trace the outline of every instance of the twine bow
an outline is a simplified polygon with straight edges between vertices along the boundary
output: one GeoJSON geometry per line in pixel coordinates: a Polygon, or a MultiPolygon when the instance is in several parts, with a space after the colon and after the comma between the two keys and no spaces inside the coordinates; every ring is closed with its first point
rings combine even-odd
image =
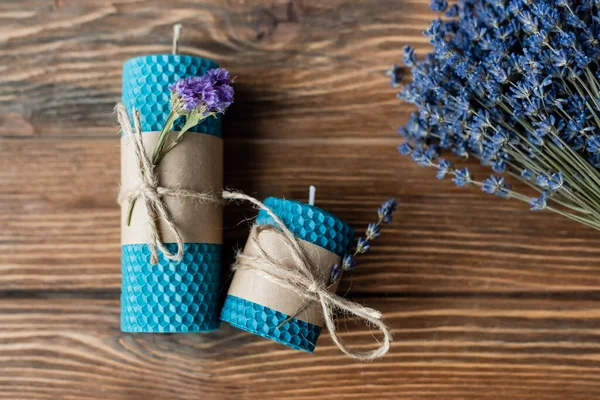
{"type": "Polygon", "coordinates": [[[240,252],[233,266],[233,270],[250,270],[306,299],[316,301],[320,303],[325,324],[333,341],[343,353],[353,358],[363,361],[379,358],[388,352],[392,338],[390,331],[384,322],[382,314],[376,310],[345,299],[328,291],[326,284],[313,271],[310,261],[298,240],[279,218],[270,209],[257,199],[238,192],[224,191],[223,198],[230,200],[241,200],[248,201],[269,214],[273,219],[278,227],[271,225],[254,225],[249,238],[259,251],[259,256],[251,256],[240,252]],[[348,314],[353,314],[379,329],[383,336],[383,341],[378,348],[364,352],[358,352],[348,349],[339,338],[333,317],[335,310],[340,310],[348,314]],[[262,232],[272,232],[277,235],[290,250],[293,263],[291,268],[270,256],[260,245],[258,238],[262,232]]]}
{"type": "Polygon", "coordinates": [[[154,171],[155,165],[147,154],[143,142],[139,112],[133,108],[134,122],[133,128],[125,108],[122,103],[118,103],[115,109],[119,123],[126,137],[132,138],[133,148],[139,167],[140,182],[136,188],[127,192],[120,191],[118,200],[119,204],[126,200],[132,205],[138,198],[142,198],[145,202],[150,222],[150,232],[151,264],[158,263],[157,247],[167,259],[178,261],[182,259],[184,252],[183,240],[164,202],[164,196],[171,196],[181,198],[191,198],[201,202],[219,203],[219,199],[211,192],[202,193],[184,189],[172,188],[165,188],[160,186],[158,176],[154,171]],[[161,235],[156,222],[159,218],[164,221],[175,238],[178,250],[174,253],[170,252],[161,240],[161,235]]]}

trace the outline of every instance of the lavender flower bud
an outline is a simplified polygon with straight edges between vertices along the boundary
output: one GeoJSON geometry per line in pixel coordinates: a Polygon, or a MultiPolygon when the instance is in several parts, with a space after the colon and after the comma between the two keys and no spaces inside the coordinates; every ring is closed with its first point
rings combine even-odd
{"type": "Polygon", "coordinates": [[[529,200],[529,202],[532,211],[542,210],[546,208],[547,206],[548,192],[544,191],[539,198],[533,198],[529,200]]]}
{"type": "Polygon", "coordinates": [[[448,5],[448,4],[447,0],[432,0],[430,6],[431,10],[435,12],[443,12],[447,9],[448,5]]]}
{"type": "Polygon", "coordinates": [[[369,241],[363,238],[359,238],[357,244],[356,252],[360,254],[363,254],[370,250],[370,246],[369,241]]]}
{"type": "Polygon", "coordinates": [[[468,168],[465,168],[458,170],[455,172],[455,176],[452,180],[454,181],[456,185],[460,187],[469,185],[471,183],[471,179],[470,174],[468,168]]]}
{"type": "Polygon", "coordinates": [[[377,238],[380,234],[380,230],[377,225],[377,224],[372,223],[368,225],[366,232],[366,237],[369,241],[377,238]]]}
{"type": "Polygon", "coordinates": [[[344,256],[342,267],[343,271],[348,272],[354,272],[356,269],[356,261],[354,257],[352,255],[348,254],[349,255],[344,256]]]}
{"type": "Polygon", "coordinates": [[[378,210],[379,221],[386,224],[391,222],[393,218],[393,214],[397,207],[397,202],[393,197],[384,202],[378,210]]]}
{"type": "Polygon", "coordinates": [[[342,270],[338,264],[335,264],[332,268],[330,273],[329,284],[332,285],[336,283],[339,279],[341,275],[342,271],[342,270]]]}

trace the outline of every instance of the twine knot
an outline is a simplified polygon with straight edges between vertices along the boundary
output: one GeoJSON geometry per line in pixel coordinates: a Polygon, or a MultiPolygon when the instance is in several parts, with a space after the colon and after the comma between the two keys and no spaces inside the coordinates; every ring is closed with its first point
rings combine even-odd
{"type": "Polygon", "coordinates": [[[130,211],[137,199],[140,198],[144,200],[150,221],[150,232],[151,264],[158,264],[158,255],[157,248],[161,250],[165,258],[179,262],[183,258],[184,250],[183,240],[164,202],[164,197],[169,196],[181,198],[192,198],[201,202],[219,203],[219,199],[211,192],[202,193],[190,190],[175,188],[160,187],[158,177],[154,170],[156,166],[147,154],[143,142],[139,112],[133,108],[134,123],[133,128],[125,108],[122,103],[118,103],[115,109],[119,123],[126,137],[131,138],[136,159],[138,163],[140,180],[138,186],[133,190],[126,192],[121,191],[118,198],[119,205],[125,200],[129,202],[130,211]],[[173,253],[168,250],[162,241],[160,232],[157,225],[157,219],[162,219],[175,238],[177,246],[177,251],[173,253]]]}
{"type": "Polygon", "coordinates": [[[254,245],[258,251],[257,257],[239,252],[232,270],[250,270],[304,298],[319,302],[322,310],[323,319],[332,339],[339,349],[347,355],[353,358],[364,361],[378,358],[386,354],[389,350],[392,337],[389,329],[383,320],[382,314],[376,310],[345,299],[330,292],[324,282],[325,278],[315,273],[317,269],[312,267],[309,258],[299,241],[274,212],[260,201],[250,196],[237,192],[223,191],[223,199],[248,201],[268,213],[271,218],[275,221],[275,225],[255,225],[252,229],[249,239],[254,245]],[[336,310],[357,316],[368,324],[376,327],[383,334],[383,340],[378,348],[364,352],[352,351],[344,345],[338,335],[333,317],[336,310]],[[258,238],[263,232],[271,232],[276,235],[291,252],[291,264],[285,264],[269,255],[259,243],[258,238]]]}

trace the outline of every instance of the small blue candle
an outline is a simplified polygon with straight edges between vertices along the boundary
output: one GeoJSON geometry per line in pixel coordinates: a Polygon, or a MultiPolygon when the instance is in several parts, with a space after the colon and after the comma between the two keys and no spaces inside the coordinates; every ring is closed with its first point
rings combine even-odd
{"type": "MultiPolygon", "coordinates": [[[[217,226],[208,226],[216,240],[209,242],[185,241],[183,260],[175,261],[167,259],[158,251],[158,264],[150,263],[150,245],[138,238],[122,242],[122,255],[121,330],[127,332],[199,332],[216,330],[220,326],[218,303],[220,284],[221,256],[222,241],[221,210],[220,205],[213,210],[219,214],[217,226]]],[[[133,107],[140,111],[141,129],[147,135],[161,130],[170,111],[170,92],[168,86],[181,78],[204,75],[207,70],[218,67],[214,61],[186,55],[170,54],[158,54],[139,57],[128,60],[123,67],[122,101],[130,114],[133,107]]],[[[218,149],[201,161],[210,164],[218,187],[208,188],[218,192],[222,187],[222,137],[221,118],[207,118],[191,130],[201,135],[210,135],[211,148],[218,149]]],[[[196,160],[171,171],[186,170],[193,172],[193,168],[205,168],[196,160]]],[[[166,247],[173,253],[176,249],[176,243],[166,243],[166,247]]],[[[201,221],[203,216],[191,215],[185,218],[201,221]]],[[[181,127],[181,118],[172,129],[177,132],[181,127]]],[[[139,201],[135,208],[145,208],[139,201]]],[[[132,225],[141,223],[132,218],[132,225]]]]}
{"type": "MultiPolygon", "coordinates": [[[[236,327],[278,342],[297,350],[313,352],[321,330],[320,324],[313,322],[321,318],[299,315],[280,327],[278,326],[285,321],[297,310],[307,300],[292,293],[286,293],[267,280],[256,275],[252,275],[252,271],[237,271],[221,313],[221,320],[227,322],[236,327]],[[288,308],[288,312],[282,312],[280,308],[288,308]],[[289,304],[283,306],[284,301],[289,304]]],[[[341,258],[348,253],[354,238],[354,231],[350,226],[332,214],[313,205],[291,200],[268,197],[264,202],[298,239],[318,248],[318,257],[313,258],[323,262],[327,259],[326,265],[322,265],[328,272],[333,266],[332,261],[341,262],[341,258]]],[[[256,224],[261,225],[265,224],[274,225],[274,220],[262,209],[256,218],[256,224]]],[[[323,276],[330,277],[327,272],[323,276]]],[[[245,252],[249,249],[247,244],[245,252]]],[[[320,306],[316,304],[317,311],[320,306]]],[[[268,249],[268,245],[262,248],[268,249]]]]}

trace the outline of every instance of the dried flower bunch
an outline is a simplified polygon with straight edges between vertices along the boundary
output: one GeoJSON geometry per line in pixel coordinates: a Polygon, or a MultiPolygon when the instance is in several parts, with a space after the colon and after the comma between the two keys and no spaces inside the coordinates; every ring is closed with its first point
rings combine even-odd
{"type": "Polygon", "coordinates": [[[457,186],[478,186],[484,192],[529,203],[532,210],[548,210],[600,230],[600,74],[598,60],[600,53],[600,0],[461,0],[449,7],[446,0],[433,0],[431,10],[445,12],[447,20],[436,19],[425,32],[435,49],[422,61],[418,60],[412,47],[404,47],[404,63],[412,69],[413,81],[404,87],[398,97],[417,106],[418,110],[398,132],[407,140],[398,148],[401,153],[409,155],[420,165],[436,168],[439,180],[450,174],[457,186]],[[460,157],[474,157],[497,173],[484,180],[476,180],[467,168],[456,168],[447,160],[439,158],[439,153],[450,150],[460,157]],[[515,191],[504,180],[508,176],[523,182],[540,193],[533,196],[515,191]]]}
{"type": "Polygon", "coordinates": [[[158,163],[177,143],[181,141],[185,133],[197,125],[203,120],[225,112],[234,100],[234,92],[229,72],[222,68],[208,70],[204,76],[183,78],[169,86],[171,93],[171,110],[161,131],[153,157],[154,164],[158,163]],[[181,130],[170,145],[165,147],[167,137],[177,119],[184,115],[187,119],[181,130]]]}

